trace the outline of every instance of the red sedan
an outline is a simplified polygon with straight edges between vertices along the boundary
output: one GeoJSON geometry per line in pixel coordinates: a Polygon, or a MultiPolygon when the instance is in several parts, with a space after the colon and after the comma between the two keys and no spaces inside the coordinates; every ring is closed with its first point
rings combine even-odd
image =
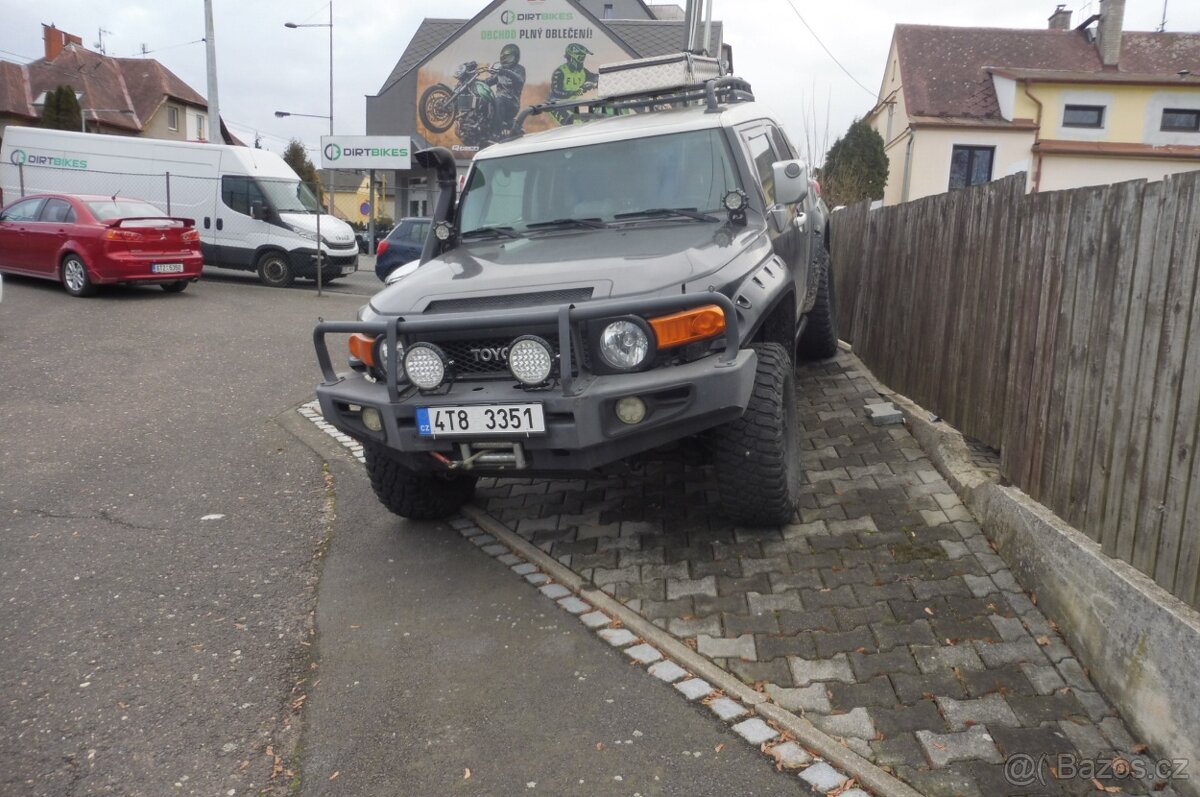
{"type": "Polygon", "coordinates": [[[180,292],[200,276],[203,264],[199,235],[191,219],[168,217],[151,204],[132,198],[50,194],[23,197],[0,211],[0,271],[58,280],[73,297],[93,295],[98,285],[118,283],[158,283],[166,292],[180,292]]]}

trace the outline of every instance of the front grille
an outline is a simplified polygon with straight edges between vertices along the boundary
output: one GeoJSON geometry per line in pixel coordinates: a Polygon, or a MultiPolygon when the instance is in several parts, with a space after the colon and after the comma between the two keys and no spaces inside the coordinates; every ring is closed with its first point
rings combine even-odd
{"type": "Polygon", "coordinates": [[[453,313],[565,304],[588,300],[592,297],[594,289],[589,287],[530,293],[437,300],[431,302],[425,309],[425,313],[453,313]]]}
{"type": "MultiPolygon", "coordinates": [[[[480,339],[460,340],[433,340],[446,354],[453,363],[454,372],[459,379],[511,379],[512,376],[507,366],[507,347],[523,332],[510,337],[492,337],[480,339]]],[[[549,343],[554,354],[559,355],[558,339],[557,335],[540,335],[549,343]]]]}

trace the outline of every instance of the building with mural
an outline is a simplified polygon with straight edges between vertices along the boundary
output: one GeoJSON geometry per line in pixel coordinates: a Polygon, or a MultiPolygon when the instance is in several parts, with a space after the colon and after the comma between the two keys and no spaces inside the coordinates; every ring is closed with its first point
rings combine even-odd
{"type": "MultiPolygon", "coordinates": [[[[414,147],[443,146],[454,152],[464,173],[475,153],[508,135],[520,110],[531,105],[589,97],[595,89],[600,65],[684,50],[688,36],[682,8],[676,5],[648,5],[640,0],[494,0],[470,20],[424,19],[377,95],[367,97],[367,135],[411,135],[414,147]]],[[[397,211],[411,216],[428,215],[436,189],[424,171],[396,172],[397,211]]],[[[731,61],[720,22],[714,22],[707,51],[731,61]]],[[[532,116],[524,128],[533,131],[571,121],[566,114],[532,116]]]]}

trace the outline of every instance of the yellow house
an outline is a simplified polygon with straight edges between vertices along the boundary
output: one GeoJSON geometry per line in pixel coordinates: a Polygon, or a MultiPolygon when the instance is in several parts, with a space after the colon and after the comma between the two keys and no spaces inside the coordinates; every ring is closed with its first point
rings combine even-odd
{"type": "Polygon", "coordinates": [[[1123,32],[1124,0],[1100,0],[1100,12],[1072,29],[1071,12],[1059,5],[1045,30],[896,25],[878,101],[866,119],[884,138],[890,169],[883,203],[894,204],[1024,171],[1031,191],[1072,188],[1139,178],[1159,179],[1168,174],[1200,169],[1200,33],[1123,32]]]}
{"type": "MultiPolygon", "coordinates": [[[[334,215],[347,221],[367,224],[371,214],[362,212],[370,208],[370,190],[367,173],[356,170],[339,170],[321,169],[318,173],[324,191],[333,191],[334,207],[334,215]]],[[[395,219],[395,193],[387,174],[379,170],[376,174],[375,202],[377,218],[384,216],[395,219]]]]}

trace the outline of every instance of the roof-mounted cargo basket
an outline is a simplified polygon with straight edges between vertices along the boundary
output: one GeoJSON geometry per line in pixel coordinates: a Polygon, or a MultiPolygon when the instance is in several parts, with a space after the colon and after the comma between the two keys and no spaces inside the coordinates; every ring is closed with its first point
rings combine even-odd
{"type": "Polygon", "coordinates": [[[553,103],[531,106],[523,110],[515,121],[513,139],[524,135],[523,125],[528,117],[551,112],[564,124],[591,121],[629,113],[642,113],[669,110],[703,102],[709,113],[720,112],[721,106],[741,102],[753,102],[755,98],[750,83],[732,75],[707,80],[703,83],[678,85],[612,97],[600,97],[564,103],[553,103]]]}

